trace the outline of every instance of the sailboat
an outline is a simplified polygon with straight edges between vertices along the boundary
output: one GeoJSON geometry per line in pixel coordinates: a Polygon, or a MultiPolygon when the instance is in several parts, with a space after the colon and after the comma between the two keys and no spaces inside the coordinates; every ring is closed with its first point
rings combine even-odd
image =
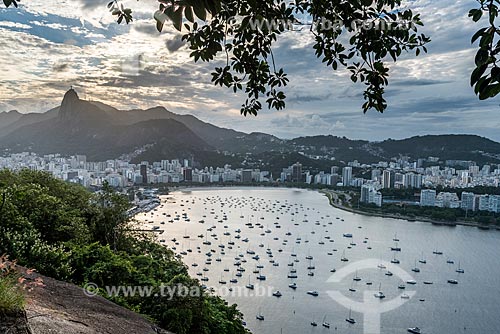
{"type": "Polygon", "coordinates": [[[458,267],[456,270],[457,273],[461,273],[463,274],[465,272],[463,268],[461,268],[460,262],[459,260],[458,267]]]}
{"type": "Polygon", "coordinates": [[[211,245],[211,243],[212,242],[208,241],[208,233],[206,233],[206,237],[204,242],[202,243],[205,245],[211,245]]]}
{"type": "Polygon", "coordinates": [[[323,319],[322,326],[326,328],[330,328],[330,324],[326,322],[326,314],[323,319]]]}
{"type": "Polygon", "coordinates": [[[349,313],[349,314],[348,318],[345,319],[348,323],[355,324],[356,322],[354,318],[353,319],[351,314],[352,310],[350,308],[349,313]]]}
{"type": "Polygon", "coordinates": [[[252,283],[251,285],[250,279],[250,275],[248,278],[248,285],[247,283],[246,288],[251,289],[249,290],[253,290],[254,289],[254,285],[252,283]]]}
{"type": "Polygon", "coordinates": [[[349,261],[348,258],[345,257],[345,249],[342,254],[341,260],[342,262],[346,262],[349,261]]]}
{"type": "Polygon", "coordinates": [[[420,261],[419,259],[419,261],[420,263],[425,264],[427,263],[426,260],[423,255],[423,251],[422,254],[420,261]]]}
{"type": "Polygon", "coordinates": [[[443,252],[438,250],[437,247],[433,252],[433,254],[438,255],[443,255],[443,252]]]}
{"type": "Polygon", "coordinates": [[[356,269],[355,276],[353,277],[353,281],[361,281],[361,279],[358,275],[358,271],[356,269]]]}
{"type": "Polygon", "coordinates": [[[396,242],[394,247],[391,247],[391,251],[396,251],[400,252],[401,250],[401,248],[399,247],[397,242],[396,242]]]}
{"type": "Polygon", "coordinates": [[[256,319],[260,321],[264,321],[264,319],[265,319],[260,310],[260,307],[259,309],[259,313],[256,317],[256,319]]]}
{"type": "Polygon", "coordinates": [[[306,257],[307,260],[312,260],[313,258],[310,254],[310,250],[308,250],[308,255],[306,257]]]}
{"type": "Polygon", "coordinates": [[[416,265],[416,261],[415,259],[415,264],[414,268],[411,269],[412,271],[416,273],[420,272],[420,270],[416,265]]]}
{"type": "Polygon", "coordinates": [[[375,294],[373,295],[377,298],[381,299],[385,298],[385,294],[381,291],[381,282],[379,285],[379,291],[375,294]]]}

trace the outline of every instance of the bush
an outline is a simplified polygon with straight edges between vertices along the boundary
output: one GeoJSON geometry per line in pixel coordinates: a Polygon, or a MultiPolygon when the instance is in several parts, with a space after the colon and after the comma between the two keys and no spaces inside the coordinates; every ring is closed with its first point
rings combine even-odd
{"type": "Polygon", "coordinates": [[[15,271],[15,263],[9,262],[5,256],[0,257],[0,314],[14,314],[24,309],[26,299],[25,298],[24,292],[18,280],[20,276],[15,271]]]}
{"type": "MultiPolygon", "coordinates": [[[[47,173],[24,170],[19,172],[0,171],[0,254],[6,253],[17,259],[21,265],[35,268],[42,274],[79,285],[91,282],[96,283],[101,287],[110,286],[151,286],[157,289],[163,284],[177,284],[180,280],[186,287],[200,288],[198,280],[189,277],[187,268],[173,252],[145,236],[131,230],[127,210],[130,205],[127,198],[116,193],[109,187],[105,185],[100,193],[91,193],[82,187],[57,180],[47,173]]],[[[120,296],[110,297],[101,291],[103,296],[123,306],[147,316],[164,328],[180,334],[243,334],[247,332],[242,323],[242,316],[235,306],[227,306],[222,299],[205,294],[198,297],[176,298],[172,300],[120,296]]],[[[0,283],[0,311],[21,309],[24,305],[23,286],[16,285],[16,276],[5,275],[0,283]]]]}

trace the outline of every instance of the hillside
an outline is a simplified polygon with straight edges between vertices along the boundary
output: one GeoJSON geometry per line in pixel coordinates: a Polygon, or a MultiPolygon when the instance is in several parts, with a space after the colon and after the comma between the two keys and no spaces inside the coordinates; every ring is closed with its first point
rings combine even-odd
{"type": "Polygon", "coordinates": [[[148,109],[120,110],[101,102],[81,100],[73,89],[66,93],[60,106],[43,113],[21,114],[17,112],[0,113],[0,149],[6,153],[11,152],[33,151],[40,154],[59,153],[68,155],[85,154],[91,160],[104,160],[117,158],[142,148],[140,153],[133,156],[133,162],[146,160],[152,162],[164,159],[189,158],[195,162],[195,166],[221,166],[227,163],[235,167],[259,168],[276,172],[298,161],[314,170],[328,170],[331,165],[341,166],[350,161],[356,160],[362,163],[375,163],[406,155],[413,159],[435,157],[441,160],[473,160],[480,164],[500,162],[500,143],[475,135],[446,135],[420,136],[399,140],[388,139],[382,142],[372,142],[328,135],[302,137],[286,140],[262,132],[244,133],[210,124],[190,115],[176,114],[160,106],[148,109]]]}
{"type": "Polygon", "coordinates": [[[22,116],[23,115],[18,112],[14,110],[13,111],[5,112],[0,112],[0,129],[10,126],[13,123],[19,120],[22,116]]]}
{"type": "Polygon", "coordinates": [[[184,125],[172,119],[148,120],[126,125],[115,125],[113,117],[92,103],[80,100],[74,91],[70,91],[65,95],[57,117],[31,124],[22,126],[15,131],[0,138],[0,147],[11,152],[33,151],[42,154],[54,153],[69,154],[84,154],[94,160],[105,160],[129,153],[145,145],[152,145],[160,156],[172,158],[178,158],[195,151],[212,150],[210,146],[184,125]]]}
{"type": "Polygon", "coordinates": [[[418,136],[401,140],[388,140],[378,143],[372,145],[382,150],[384,155],[392,157],[400,155],[408,155],[413,158],[425,158],[431,156],[438,157],[443,160],[449,159],[472,160],[477,159],[483,155],[478,152],[484,152],[498,154],[500,153],[500,143],[498,143],[483,137],[472,135],[429,135],[425,136],[418,136]]]}
{"type": "Polygon", "coordinates": [[[153,324],[138,314],[117,305],[99,296],[91,297],[86,296],[82,288],[34,273],[26,276],[28,282],[33,282],[38,278],[42,280],[44,285],[27,292],[28,304],[24,313],[20,313],[16,316],[4,317],[0,316],[0,333],[23,334],[94,334],[98,333],[105,334],[170,334],[153,324]]]}

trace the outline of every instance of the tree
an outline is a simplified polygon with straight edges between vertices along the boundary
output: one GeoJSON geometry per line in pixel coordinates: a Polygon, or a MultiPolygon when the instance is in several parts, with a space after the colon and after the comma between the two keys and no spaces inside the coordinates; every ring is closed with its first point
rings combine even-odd
{"type": "MultiPolygon", "coordinates": [[[[215,67],[211,80],[215,85],[229,87],[235,92],[244,91],[248,97],[240,109],[243,115],[256,115],[262,108],[261,100],[265,98],[268,108],[279,110],[284,108],[286,96],[283,90],[289,80],[283,68],[277,66],[273,53],[273,47],[282,33],[298,30],[308,30],[314,38],[314,52],[326,65],[334,70],[344,68],[349,71],[353,82],[360,82],[365,85],[363,111],[374,109],[382,113],[387,107],[383,92],[388,83],[389,68],[383,60],[390,58],[395,61],[405,51],[415,51],[417,55],[426,50],[425,45],[431,40],[423,34],[417,35],[417,27],[422,25],[419,15],[408,9],[400,9],[401,0],[323,1],[314,0],[289,2],[282,0],[269,1],[241,0],[160,0],[159,10],[154,15],[157,22],[157,28],[160,32],[169,19],[178,31],[186,31],[182,38],[188,45],[195,61],[213,62],[221,54],[225,57],[224,65],[215,67]]],[[[131,22],[131,11],[123,8],[118,1],[111,1],[108,6],[119,22],[131,22]]]]}
{"type": "MultiPolygon", "coordinates": [[[[269,108],[279,110],[285,108],[286,95],[283,90],[289,80],[284,70],[275,63],[273,48],[281,34],[298,30],[309,31],[314,39],[314,52],[330,69],[337,70],[342,68],[348,71],[353,82],[359,82],[365,85],[363,111],[374,109],[380,113],[387,109],[387,103],[384,97],[385,88],[388,84],[389,70],[388,61],[396,61],[405,52],[415,52],[416,56],[427,51],[426,44],[430,42],[430,38],[418,32],[418,27],[423,25],[419,15],[403,7],[401,0],[366,0],[346,1],[298,0],[292,1],[278,0],[268,1],[246,0],[158,0],[159,8],[154,15],[159,32],[169,20],[178,31],[186,31],[182,38],[187,43],[194,61],[215,62],[223,56],[225,65],[215,67],[211,81],[216,85],[230,88],[235,92],[244,91],[248,97],[240,109],[243,115],[256,115],[262,108],[263,98],[269,108]]],[[[499,30],[495,24],[498,13],[499,0],[476,0],[481,7],[469,11],[469,15],[476,23],[484,16],[488,16],[489,25],[479,30],[472,38],[472,44],[479,40],[479,49],[475,58],[476,68],[471,76],[471,84],[481,100],[491,98],[500,93],[500,70],[497,64],[497,56],[500,51],[499,30]]],[[[108,2],[108,8],[120,24],[133,22],[132,10],[123,6],[119,0],[108,2]]],[[[17,5],[16,0],[2,0],[6,6],[17,5]]]]}
{"type": "Polygon", "coordinates": [[[479,49],[476,54],[475,61],[476,67],[471,76],[471,85],[476,93],[482,101],[496,96],[500,93],[500,67],[498,66],[500,49],[500,30],[495,23],[499,13],[500,0],[477,0],[480,6],[479,8],[470,10],[469,15],[474,22],[479,22],[483,16],[486,16],[488,25],[478,30],[473,36],[471,41],[472,43],[479,42],[479,49]]]}

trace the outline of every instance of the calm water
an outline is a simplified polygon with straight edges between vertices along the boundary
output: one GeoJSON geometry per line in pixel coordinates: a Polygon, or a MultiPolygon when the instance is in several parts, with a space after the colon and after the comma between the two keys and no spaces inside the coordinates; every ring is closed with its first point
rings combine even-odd
{"type": "Polygon", "coordinates": [[[500,333],[500,233],[496,231],[484,231],[468,227],[440,227],[429,224],[351,214],[331,207],[326,197],[316,191],[260,188],[219,189],[200,189],[176,192],[163,199],[163,206],[153,213],[140,214],[137,219],[166,230],[160,237],[168,247],[176,247],[176,252],[188,252],[183,257],[193,277],[207,269],[204,273],[209,280],[205,285],[245,291],[251,296],[224,296],[231,303],[237,303],[244,315],[249,329],[254,333],[364,333],[363,314],[351,312],[356,324],[352,325],[344,321],[350,311],[331,298],[326,291],[337,290],[350,299],[362,302],[364,290],[376,292],[380,286],[386,297],[381,303],[399,299],[403,291],[397,286],[404,283],[397,275],[386,276],[387,269],[376,268],[359,270],[357,274],[362,281],[353,282],[354,272],[339,283],[328,283],[333,268],[337,269],[364,259],[376,259],[389,262],[396,256],[400,261],[400,267],[412,275],[418,284],[406,285],[406,292],[416,291],[416,295],[399,308],[383,314],[381,318],[381,333],[405,333],[408,327],[420,327],[423,333],[453,334],[458,333],[500,333]],[[229,282],[236,274],[235,260],[241,253],[247,262],[241,264],[245,271],[235,284],[229,282]],[[282,292],[280,299],[271,295],[255,296],[257,289],[282,292]],[[261,282],[253,272],[257,265],[263,266],[261,272],[267,279],[261,282]],[[291,269],[289,263],[294,263],[298,278],[293,280],[286,277],[291,269]],[[390,248],[395,246],[394,238],[399,239],[400,252],[392,252],[390,248]],[[205,264],[207,252],[214,250],[211,264],[205,264]],[[257,287],[253,293],[244,287],[249,281],[257,287]],[[247,250],[253,251],[260,257],[259,261],[252,259],[247,250]],[[310,290],[318,290],[319,296],[315,297],[305,294],[310,290]],[[456,273],[459,260],[465,274],[456,273]],[[296,291],[287,286],[293,281],[297,283],[296,291]],[[422,270],[416,274],[410,270],[416,265],[422,270]],[[331,324],[331,329],[322,327],[323,320],[331,324]],[[457,279],[458,285],[446,283],[450,279],[457,279]],[[258,313],[265,317],[264,321],[255,320],[258,313]],[[353,234],[353,239],[342,237],[345,233],[353,234]],[[425,265],[417,261],[423,257],[427,260],[425,265]],[[349,261],[340,261],[343,252],[349,261]],[[274,260],[280,266],[273,266],[269,260],[274,260]],[[432,281],[433,285],[424,285],[423,281],[432,281]],[[442,251],[443,255],[432,254],[436,250],[442,251]],[[227,281],[226,285],[218,284],[221,279],[227,281]],[[317,327],[310,326],[312,321],[318,322],[317,327]],[[270,248],[273,258],[266,253],[270,248]],[[212,245],[203,245],[207,239],[212,245]],[[309,254],[314,260],[305,260],[309,254]],[[314,276],[308,276],[309,271],[314,272],[314,276]],[[248,228],[249,221],[255,228],[248,228]],[[365,285],[369,280],[373,285],[365,285]],[[314,270],[306,269],[312,265],[314,270]]]}

